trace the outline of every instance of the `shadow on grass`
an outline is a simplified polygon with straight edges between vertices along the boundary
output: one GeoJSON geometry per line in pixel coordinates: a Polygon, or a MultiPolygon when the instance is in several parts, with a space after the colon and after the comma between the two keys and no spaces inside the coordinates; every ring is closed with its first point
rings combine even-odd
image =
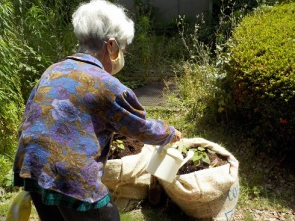
{"type": "Polygon", "coordinates": [[[148,204],[148,202],[143,202],[141,210],[142,213],[145,221],[179,221],[183,220],[188,221],[193,221],[197,220],[184,214],[180,208],[166,196],[165,196],[161,203],[157,207],[153,207],[148,204]]]}

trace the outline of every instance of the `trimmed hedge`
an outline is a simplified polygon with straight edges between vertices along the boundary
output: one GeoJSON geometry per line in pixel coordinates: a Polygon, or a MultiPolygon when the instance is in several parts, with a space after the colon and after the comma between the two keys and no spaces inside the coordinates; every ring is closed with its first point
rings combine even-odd
{"type": "Polygon", "coordinates": [[[231,40],[234,46],[231,52],[230,60],[227,66],[227,82],[231,90],[236,107],[237,113],[244,117],[246,124],[251,125],[251,129],[250,134],[261,142],[262,147],[267,147],[267,151],[295,150],[294,146],[295,136],[295,48],[295,3],[290,3],[270,7],[266,7],[258,9],[251,15],[245,17],[234,32],[231,40]]]}

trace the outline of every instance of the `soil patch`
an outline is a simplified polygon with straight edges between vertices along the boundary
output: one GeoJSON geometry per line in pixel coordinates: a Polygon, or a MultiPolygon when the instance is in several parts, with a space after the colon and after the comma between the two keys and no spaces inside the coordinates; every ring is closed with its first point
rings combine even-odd
{"type": "Polygon", "coordinates": [[[142,148],[144,145],[144,143],[139,141],[135,139],[129,138],[125,136],[119,134],[115,134],[113,138],[113,141],[111,150],[109,154],[108,159],[120,159],[125,156],[134,155],[140,153],[142,148]],[[124,146],[124,149],[122,149],[118,147],[119,143],[115,141],[122,141],[124,146]]]}
{"type": "Polygon", "coordinates": [[[178,171],[177,175],[187,174],[191,172],[200,171],[198,170],[208,169],[211,167],[216,167],[224,165],[228,163],[227,158],[218,154],[208,153],[210,152],[205,151],[209,158],[211,163],[213,162],[213,164],[211,165],[201,160],[199,164],[197,165],[194,164],[193,160],[190,160],[181,167],[178,171]]]}

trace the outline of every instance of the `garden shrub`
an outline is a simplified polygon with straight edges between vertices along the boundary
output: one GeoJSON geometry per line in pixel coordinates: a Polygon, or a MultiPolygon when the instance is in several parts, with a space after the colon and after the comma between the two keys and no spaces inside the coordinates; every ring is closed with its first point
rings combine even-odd
{"type": "Polygon", "coordinates": [[[250,134],[257,139],[266,150],[275,152],[294,150],[294,146],[295,136],[294,132],[295,126],[295,27],[294,19],[295,15],[295,3],[282,4],[271,7],[265,7],[257,9],[253,14],[245,17],[233,33],[233,37],[231,40],[232,48],[229,62],[226,67],[227,75],[227,83],[235,103],[236,112],[245,119],[244,123],[252,126],[250,134]]]}
{"type": "Polygon", "coordinates": [[[47,2],[34,0],[32,1],[25,1],[17,0],[13,2],[15,10],[13,17],[18,22],[22,24],[19,29],[19,40],[23,41],[24,47],[28,46],[31,50],[26,54],[27,60],[27,64],[31,66],[31,68],[27,68],[23,71],[20,74],[22,85],[22,93],[25,101],[26,101],[34,85],[48,66],[55,62],[62,60],[67,56],[73,54],[76,50],[78,42],[72,30],[72,26],[70,20],[71,15],[74,9],[78,6],[79,2],[75,0],[69,2],[68,0],[47,2]]]}
{"type": "Polygon", "coordinates": [[[7,1],[3,1],[0,6],[0,18],[3,22],[0,26],[0,51],[1,55],[0,76],[0,148],[0,157],[5,158],[5,162],[8,160],[12,161],[17,145],[17,129],[23,110],[23,99],[21,91],[21,83],[19,74],[23,69],[31,67],[22,62],[25,60],[27,51],[22,48],[23,47],[22,42],[18,40],[17,36],[18,32],[12,18],[13,16],[13,8],[11,2],[7,1]]]}
{"type": "MultiPolygon", "coordinates": [[[[73,40],[72,34],[69,34],[71,25],[65,22],[61,24],[59,16],[55,16],[54,5],[50,8],[41,2],[28,2],[16,1],[2,0],[0,6],[0,18],[2,22],[0,24],[0,53],[2,58],[0,68],[0,155],[3,159],[1,162],[1,169],[5,163],[12,163],[17,146],[17,129],[23,113],[24,105],[34,85],[47,66],[54,61],[62,59],[67,55],[71,54],[77,42],[73,40]]],[[[0,176],[0,187],[2,184],[2,179],[0,176]]]]}
{"type": "Polygon", "coordinates": [[[3,187],[6,189],[8,189],[12,187],[12,180],[13,176],[12,171],[12,161],[9,160],[3,156],[0,155],[0,165],[1,169],[0,178],[0,188],[3,187]]]}

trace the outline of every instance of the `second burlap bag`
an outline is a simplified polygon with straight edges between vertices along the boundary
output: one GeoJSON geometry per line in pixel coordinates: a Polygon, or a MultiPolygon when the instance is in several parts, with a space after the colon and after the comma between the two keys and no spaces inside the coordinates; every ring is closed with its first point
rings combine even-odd
{"type": "Polygon", "coordinates": [[[155,148],[151,145],[144,145],[140,153],[139,154],[122,157],[121,159],[108,160],[105,167],[105,172],[102,179],[103,183],[108,187],[112,196],[114,202],[120,211],[127,211],[132,209],[142,200],[147,198],[150,181],[150,174],[146,172],[146,168],[149,161],[155,148]]]}

